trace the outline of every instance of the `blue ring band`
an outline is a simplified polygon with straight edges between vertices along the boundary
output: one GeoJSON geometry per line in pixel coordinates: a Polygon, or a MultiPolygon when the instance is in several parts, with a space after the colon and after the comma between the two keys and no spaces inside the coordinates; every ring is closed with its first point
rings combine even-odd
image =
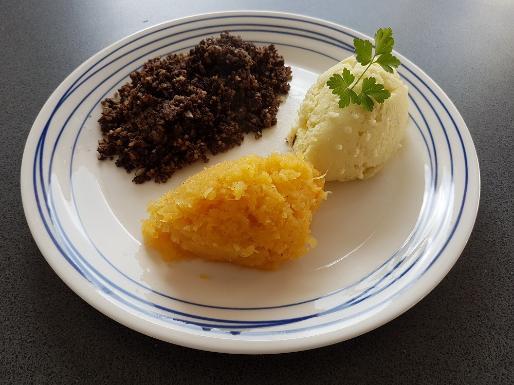
{"type": "MultiPolygon", "coordinates": [[[[272,27],[270,26],[262,25],[266,27],[272,27]]],[[[39,205],[39,198],[37,198],[38,203],[39,205]]],[[[69,94],[64,94],[67,96],[69,96],[69,94]]],[[[42,151],[42,146],[40,147],[41,149],[41,153],[42,151]]],[[[44,220],[44,216],[42,215],[43,220],[44,220]]],[[[210,27],[206,27],[208,28],[212,28],[212,26],[210,27]]],[[[126,43],[128,44],[132,43],[131,41],[130,43],[126,43]]],[[[42,153],[39,154],[42,156],[42,153]]],[[[61,248],[59,247],[58,247],[59,249],[61,248]]],[[[40,143],[41,145],[41,140],[40,143]]],[[[73,267],[73,262],[72,265],[73,267]]],[[[173,25],[172,27],[174,27],[173,25]]],[[[463,148],[464,150],[464,147],[463,148]]],[[[41,166],[41,163],[40,164],[41,166]]],[[[44,189],[44,186],[43,187],[44,189]]]]}

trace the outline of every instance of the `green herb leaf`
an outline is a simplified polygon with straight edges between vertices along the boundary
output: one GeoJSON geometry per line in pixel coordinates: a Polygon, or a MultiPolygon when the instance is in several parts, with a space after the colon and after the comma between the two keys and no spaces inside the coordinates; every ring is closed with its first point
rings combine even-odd
{"type": "Polygon", "coordinates": [[[338,74],[333,74],[327,82],[328,87],[331,89],[333,94],[339,96],[339,102],[338,104],[340,108],[344,108],[348,106],[351,102],[355,102],[358,98],[357,94],[353,90],[349,89],[353,82],[355,78],[353,74],[346,68],[343,68],[342,76],[338,74]]]}
{"type": "Polygon", "coordinates": [[[381,67],[388,72],[392,73],[393,72],[393,68],[397,68],[400,64],[400,60],[394,56],[390,53],[385,53],[383,54],[382,54],[377,58],[376,63],[380,64],[381,67]]]}
{"type": "Polygon", "coordinates": [[[343,71],[342,76],[344,80],[348,87],[352,84],[355,78],[353,74],[346,68],[344,68],[343,71]]]}
{"type": "Polygon", "coordinates": [[[359,97],[352,89],[348,89],[348,93],[350,96],[352,103],[357,104],[357,105],[361,104],[359,97]]]}
{"type": "Polygon", "coordinates": [[[394,45],[394,39],[392,36],[392,30],[389,26],[388,28],[379,28],[375,34],[375,54],[378,55],[389,53],[391,53],[394,45]]]}
{"type": "Polygon", "coordinates": [[[374,104],[373,100],[367,95],[362,93],[359,96],[360,102],[362,103],[360,103],[366,110],[371,111],[373,110],[374,104]]]}
{"type": "Polygon", "coordinates": [[[336,74],[332,75],[327,82],[327,84],[334,94],[338,95],[345,91],[352,83],[356,77],[352,74],[349,70],[345,68],[342,75],[336,74]]]}
{"type": "Polygon", "coordinates": [[[338,106],[343,109],[343,108],[348,107],[351,101],[351,98],[348,92],[348,89],[345,90],[339,94],[339,99],[338,106]]]}
{"type": "Polygon", "coordinates": [[[354,44],[356,56],[357,61],[363,66],[369,64],[372,60],[372,49],[373,47],[370,41],[357,38],[354,39],[354,44]]]}
{"type": "Polygon", "coordinates": [[[399,59],[392,55],[392,51],[394,44],[393,32],[391,28],[380,28],[375,34],[375,48],[374,53],[372,43],[366,40],[355,38],[354,43],[356,59],[362,66],[365,66],[364,70],[355,81],[354,75],[346,68],[344,68],[342,74],[335,74],[330,77],[326,84],[331,89],[333,94],[339,96],[339,100],[338,104],[340,108],[344,108],[352,104],[360,105],[368,111],[372,111],[375,103],[382,103],[391,96],[390,92],[384,88],[383,84],[376,83],[376,79],[373,77],[364,78],[364,75],[372,64],[378,64],[386,71],[392,73],[394,68],[397,68],[400,64],[399,59]],[[353,89],[360,82],[362,78],[361,92],[358,95],[353,89]]]}
{"type": "Polygon", "coordinates": [[[391,96],[389,91],[384,89],[384,85],[376,83],[376,79],[373,77],[368,77],[370,78],[365,78],[362,82],[361,94],[359,96],[361,103],[364,107],[370,111],[372,111],[374,105],[374,101],[378,103],[382,103],[391,96]]]}
{"type": "Polygon", "coordinates": [[[338,104],[340,108],[344,108],[348,106],[350,103],[359,104],[360,104],[360,100],[358,95],[352,90],[350,89],[346,89],[345,91],[340,94],[339,95],[339,102],[338,104]]]}

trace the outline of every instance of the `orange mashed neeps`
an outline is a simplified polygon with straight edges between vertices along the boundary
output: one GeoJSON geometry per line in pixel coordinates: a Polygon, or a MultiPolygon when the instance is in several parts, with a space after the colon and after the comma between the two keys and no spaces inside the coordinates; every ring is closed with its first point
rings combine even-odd
{"type": "Polygon", "coordinates": [[[273,269],[286,261],[294,259],[306,253],[315,242],[310,233],[312,215],[326,195],[323,189],[324,179],[311,165],[293,154],[274,154],[266,158],[253,155],[244,157],[238,160],[222,162],[191,177],[178,187],[148,206],[149,218],[144,221],[142,229],[145,242],[148,246],[157,250],[166,259],[170,260],[187,257],[199,257],[207,260],[228,262],[254,268],[273,269]]]}

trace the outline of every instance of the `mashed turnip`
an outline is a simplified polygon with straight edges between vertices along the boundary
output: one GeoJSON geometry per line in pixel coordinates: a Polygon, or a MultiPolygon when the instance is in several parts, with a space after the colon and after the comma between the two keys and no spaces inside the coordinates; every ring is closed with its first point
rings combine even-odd
{"type": "Polygon", "coordinates": [[[308,163],[291,153],[287,154],[274,154],[265,158],[253,155],[234,161],[223,162],[194,175],[177,188],[167,193],[149,206],[149,217],[143,224],[143,235],[147,245],[158,250],[167,259],[193,257],[226,262],[263,269],[272,269],[287,261],[305,254],[314,243],[310,230],[312,215],[326,195],[323,189],[325,179],[308,163]]]}

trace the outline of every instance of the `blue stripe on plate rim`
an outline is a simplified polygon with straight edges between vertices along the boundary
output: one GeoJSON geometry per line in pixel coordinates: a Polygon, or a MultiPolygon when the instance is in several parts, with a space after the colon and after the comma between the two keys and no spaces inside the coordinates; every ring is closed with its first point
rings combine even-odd
{"type": "MultiPolygon", "coordinates": [[[[138,282],[127,276],[113,265],[98,249],[94,244],[90,238],[89,240],[93,246],[102,257],[105,260],[116,270],[123,276],[139,286],[170,299],[176,300],[181,302],[185,302],[192,305],[222,309],[239,310],[255,310],[284,307],[292,306],[309,302],[316,300],[320,298],[324,298],[347,289],[348,287],[343,288],[331,293],[321,297],[292,304],[280,305],[273,307],[247,308],[230,308],[218,306],[193,303],[176,298],[171,297],[166,295],[162,293],[157,292],[143,285],[138,282]]],[[[72,160],[70,163],[70,179],[73,166],[72,164],[73,158],[74,149],[83,126],[86,119],[84,119],[75,140],[72,151],[72,160]]],[[[113,87],[107,91],[105,93],[94,105],[95,106],[108,94],[112,92],[113,87]]],[[[71,247],[74,251],[75,255],[80,253],[72,246],[71,242],[67,242],[71,247]]],[[[428,145],[422,131],[420,130],[422,136],[426,146],[428,147],[428,145]]],[[[360,297],[360,295],[355,297],[347,302],[353,302],[360,297]]],[[[370,288],[360,294],[365,294],[375,287],[376,285],[370,288]]],[[[397,251],[394,255],[389,258],[384,264],[385,264],[394,257],[397,253],[397,251]]],[[[61,226],[59,226],[64,234],[64,236],[68,241],[68,237],[66,237],[65,233],[61,226]]],[[[64,125],[65,127],[71,116],[71,114],[66,121],[64,125]]],[[[78,105],[80,105],[87,97],[86,95],[78,105]]],[[[138,58],[140,58],[149,55],[146,53],[138,58]]],[[[424,211],[428,215],[430,208],[424,211]]],[[[418,128],[419,129],[418,123],[413,119],[418,128]]],[[[186,49],[191,47],[187,47],[179,49],[181,50],[186,49]]],[[[89,115],[94,107],[86,114],[89,115]]],[[[427,148],[430,157],[431,159],[431,155],[429,149],[427,148]]],[[[421,225],[422,221],[419,221],[418,226],[421,225]]],[[[88,94],[88,95],[94,91],[98,86],[88,94]]],[[[303,47],[299,47],[295,46],[297,48],[304,49],[303,47]]],[[[83,229],[86,234],[87,236],[87,230],[83,229]]],[[[337,59],[331,58],[332,60],[337,61],[337,59]]],[[[411,236],[410,239],[414,239],[414,236],[411,236]]],[[[80,221],[80,216],[77,211],[78,216],[80,221]]],[[[160,47],[155,50],[157,50],[164,47],[160,47]]],[[[85,263],[90,267],[89,263],[85,263]]],[[[367,277],[365,277],[360,280],[363,280],[367,277]]],[[[271,42],[264,42],[269,44],[271,42]]],[[[396,267],[401,263],[400,261],[396,267]]],[[[278,45],[285,45],[283,44],[277,44],[278,45]]],[[[107,78],[108,80],[112,75],[107,78]]],[[[60,130],[63,131],[64,127],[60,130]]],[[[373,272],[368,275],[374,274],[373,272]]],[[[418,106],[418,110],[421,112],[418,106]]],[[[356,285],[354,284],[349,287],[356,285]]],[[[116,73],[120,71],[119,69],[116,73]]],[[[414,104],[416,102],[413,100],[414,104]]],[[[413,233],[413,234],[417,231],[414,231],[413,233]]],[[[384,278],[388,276],[387,274],[384,278]]],[[[393,271],[397,269],[395,268],[393,271]]],[[[317,51],[314,52],[318,53],[317,51]]],[[[381,281],[377,282],[380,283],[381,281]]],[[[53,153],[52,156],[53,159],[53,153]]]]}
{"type": "MultiPolygon", "coordinates": [[[[289,307],[303,304],[331,296],[353,287],[375,273],[397,256],[399,252],[415,239],[418,230],[425,221],[424,219],[430,215],[432,205],[423,212],[423,216],[418,222],[408,239],[400,249],[399,249],[377,268],[358,281],[348,286],[333,291],[325,295],[314,298],[293,303],[273,306],[251,307],[230,307],[197,303],[170,296],[150,288],[130,277],[111,263],[111,261],[104,255],[90,238],[87,231],[82,224],[81,216],[76,206],[75,193],[71,185],[74,206],[79,222],[82,226],[86,236],[99,255],[114,269],[121,275],[133,283],[143,288],[166,298],[191,305],[210,308],[229,310],[260,310],[289,307]]],[[[433,174],[433,163],[437,164],[437,154],[434,155],[435,161],[432,157],[427,140],[417,121],[411,116],[412,120],[415,124],[422,137],[430,159],[431,166],[430,173],[433,174]]],[[[87,118],[87,116],[82,122],[73,144],[69,172],[70,181],[72,177],[73,164],[75,148],[87,118]]],[[[432,199],[435,188],[435,181],[437,178],[437,170],[432,178],[427,201],[432,203],[432,199]]],[[[90,110],[86,115],[89,116],[98,103],[111,93],[115,86],[108,90],[95,102],[90,110]]],[[[168,53],[172,53],[191,48],[192,46],[179,49],[168,53]]],[[[74,250],[75,254],[80,254],[73,246],[71,242],[67,242],[74,250]]],[[[114,74],[112,74],[91,91],[92,92],[114,74]]],[[[414,99],[411,97],[412,101],[420,113],[422,114],[414,99]]],[[[63,125],[62,131],[71,117],[71,114],[63,125]]],[[[306,48],[286,44],[289,46],[300,49],[306,48]]],[[[77,104],[79,105],[89,96],[86,96],[77,104]]],[[[282,43],[273,43],[280,46],[287,45],[282,43]]],[[[272,44],[270,42],[265,42],[259,41],[258,43],[272,44]]],[[[138,58],[138,59],[149,55],[146,53],[138,58]]],[[[68,239],[64,230],[62,230],[64,237],[68,239]]],[[[433,144],[433,138],[431,132],[429,133],[433,144]]],[[[337,62],[337,59],[331,57],[329,58],[337,62]]],[[[155,50],[163,49],[162,46],[155,50]]],[[[428,126],[425,119],[425,126],[428,126]]],[[[318,52],[309,49],[309,51],[318,52]]],[[[115,72],[120,72],[121,69],[115,72]]]]}
{"type": "MultiPolygon", "coordinates": [[[[169,296],[163,293],[158,292],[150,288],[145,286],[128,276],[118,269],[102,254],[98,248],[90,238],[89,240],[90,242],[96,250],[106,262],[110,264],[116,271],[129,280],[139,286],[163,297],[192,305],[212,308],[234,310],[256,310],[277,308],[281,308],[290,306],[294,306],[302,304],[330,296],[336,294],[353,286],[367,278],[367,276],[363,278],[357,282],[349,286],[342,288],[330,293],[320,297],[290,304],[280,305],[275,306],[271,307],[256,307],[234,308],[211,305],[200,304],[187,301],[169,296]]],[[[72,159],[70,163],[70,180],[73,166],[73,153],[81,131],[83,126],[86,119],[85,118],[80,127],[79,132],[75,140],[72,151],[72,159]]],[[[87,115],[89,115],[99,101],[112,92],[113,87],[104,93],[94,105],[87,115]]],[[[388,263],[392,258],[396,256],[399,250],[389,258],[380,266],[375,270],[368,275],[372,275],[384,265],[388,263]]],[[[201,35],[194,36],[187,39],[188,40],[192,38],[197,38],[214,33],[217,33],[221,31],[210,31],[209,33],[205,33],[201,35]]],[[[310,51],[312,51],[318,54],[326,56],[335,61],[337,61],[337,59],[330,57],[319,52],[308,49],[310,51]]],[[[137,60],[141,58],[149,55],[149,53],[144,53],[146,54],[140,56],[129,63],[130,64],[137,60]]],[[[141,47],[145,46],[154,42],[162,40],[164,38],[161,38],[145,44],[141,47]]],[[[161,49],[166,46],[161,46],[149,52],[152,53],[161,49]]],[[[192,46],[188,47],[184,47],[178,50],[170,52],[171,53],[178,51],[187,49],[193,47],[192,46]]],[[[414,99],[411,98],[413,102],[420,113],[422,115],[421,111],[417,105],[414,99]]],[[[420,131],[426,146],[428,147],[426,140],[421,130],[420,131]]],[[[275,43],[275,44],[284,46],[291,46],[291,45],[280,43],[275,43]]],[[[413,233],[409,239],[413,239],[416,232],[414,229],[413,233]]],[[[104,80],[106,80],[112,76],[116,73],[122,70],[120,69],[110,76],[104,80]]],[[[420,220],[416,228],[419,228],[422,222],[420,220]]],[[[304,47],[293,46],[296,48],[305,49],[304,47]]],[[[263,41],[257,43],[264,43],[269,44],[272,42],[261,42],[263,41]]],[[[428,150],[431,161],[433,161],[429,150],[428,150]]],[[[80,215],[76,209],[80,223],[80,215]]],[[[419,127],[418,123],[413,119],[415,124],[419,127]]],[[[425,211],[428,215],[430,208],[425,211]]],[[[83,100],[87,98],[87,95],[79,104],[79,106],[83,100]]],[[[437,164],[437,157],[436,155],[435,163],[437,164]]],[[[437,179],[437,170],[435,174],[436,174],[435,179],[437,179]]],[[[365,291],[366,292],[373,288],[372,287],[365,291]]],[[[174,41],[173,44],[177,44],[177,41],[174,41]]],[[[425,119],[425,124],[428,128],[428,126],[425,119]]],[[[84,231],[87,236],[87,232],[84,228],[84,231]]],[[[96,88],[89,92],[92,93],[96,88]]],[[[357,297],[350,300],[352,301],[356,299],[357,297]]],[[[429,132],[430,136],[432,136],[430,130],[429,132]]],[[[79,251],[74,250],[76,254],[79,251]]],[[[134,52],[134,49],[130,51],[130,52],[134,52]]],[[[65,126],[69,119],[68,117],[65,126]]],[[[72,195],[73,193],[73,186],[72,188],[72,195]]],[[[229,24],[231,26],[235,24],[229,24]]],[[[432,144],[433,142],[433,136],[432,139],[432,144]]],[[[296,30],[301,30],[297,28],[296,30]]],[[[237,31],[242,31],[238,29],[237,31]]],[[[126,78],[124,76],[122,79],[126,78]]],[[[196,31],[197,29],[193,29],[196,31]]]]}
{"type": "MultiPolygon", "coordinates": [[[[195,303],[168,296],[162,293],[157,292],[137,282],[131,278],[127,276],[122,272],[114,266],[112,264],[106,257],[102,255],[102,258],[107,261],[110,265],[126,278],[140,286],[155,293],[170,299],[197,306],[207,307],[220,309],[243,310],[256,310],[276,308],[284,307],[293,306],[309,302],[332,295],[347,289],[348,287],[342,288],[321,297],[316,298],[295,303],[291,304],[280,305],[272,307],[255,307],[251,308],[247,307],[243,308],[233,308],[218,306],[195,303]]],[[[78,134],[75,140],[72,151],[72,161],[70,164],[70,177],[71,179],[73,157],[73,153],[79,136],[83,126],[85,119],[82,124],[78,134]]],[[[144,53],[146,54],[140,56],[129,63],[129,64],[141,58],[149,55],[149,53],[144,53]]],[[[162,40],[164,38],[161,38],[145,44],[139,47],[140,48],[154,42],[162,40]]],[[[111,92],[112,88],[108,91],[100,98],[98,102],[111,92]]],[[[150,53],[154,52],[163,48],[165,46],[161,46],[151,51],[150,53]]],[[[97,252],[101,254],[95,244],[90,240],[92,244],[95,248],[97,252]]],[[[202,37],[209,34],[205,34],[194,36],[192,38],[198,37],[202,37]]],[[[308,49],[318,54],[325,55],[319,52],[308,49]]],[[[385,264],[396,255],[391,256],[393,257],[388,258],[385,264]]],[[[324,55],[326,56],[335,61],[337,61],[337,59],[324,55]]],[[[211,31],[208,33],[216,33],[221,31],[211,31]]],[[[192,47],[184,47],[179,50],[191,48],[192,47]]],[[[292,46],[285,44],[281,43],[279,44],[276,45],[281,45],[292,46]]],[[[227,24],[231,26],[236,25],[241,25],[239,24],[227,24]]],[[[306,48],[294,46],[297,48],[304,49],[306,48]]],[[[420,108],[416,106],[421,115],[420,108]]],[[[425,139],[423,135],[423,140],[424,140],[426,145],[426,137],[425,139]]],[[[80,105],[83,100],[87,98],[87,96],[78,104],[80,105]]],[[[113,74],[104,80],[106,80],[115,74],[113,74]]],[[[377,270],[381,268],[383,266],[378,266],[377,270]]],[[[71,116],[66,120],[65,125],[71,116]]],[[[435,178],[437,180],[437,170],[435,178]]],[[[259,42],[262,43],[271,43],[269,42],[259,42]]],[[[175,40],[173,44],[178,43],[175,40]]],[[[120,70],[116,71],[115,73],[122,71],[120,70]]],[[[413,100],[414,104],[416,104],[414,98],[413,100]]],[[[428,128],[428,126],[425,120],[425,124],[428,128]]],[[[435,162],[437,165],[437,156],[435,162]]],[[[369,275],[373,274],[375,272],[371,272],[369,275]]],[[[350,287],[356,285],[354,284],[349,286],[350,287]]],[[[88,95],[94,91],[93,89],[88,95]]],[[[129,52],[134,52],[134,49],[129,52]]],[[[363,280],[367,277],[365,277],[360,280],[363,280]]],[[[432,142],[433,144],[433,138],[431,138],[432,142]]],[[[91,114],[92,108],[89,113],[91,114]]],[[[418,127],[420,126],[415,122],[418,127]]],[[[186,40],[189,40],[191,37],[190,37],[186,40]]],[[[431,134],[430,130],[429,132],[430,136],[431,134]]],[[[78,215],[78,216],[80,220],[80,215],[78,215]]],[[[212,26],[208,28],[213,28],[212,26]]],[[[297,28],[296,30],[301,30],[297,28]]],[[[193,29],[196,31],[197,29],[193,29]]],[[[431,157],[431,161],[433,161],[431,157]]],[[[422,135],[424,134],[421,132],[422,135]]],[[[429,154],[430,157],[430,151],[429,154]]]]}
{"type": "MultiPolygon", "coordinates": [[[[40,213],[42,219],[49,234],[59,250],[71,265],[78,271],[83,275],[85,275],[87,279],[91,280],[90,274],[87,274],[87,269],[85,274],[83,274],[84,270],[82,270],[83,268],[79,268],[75,265],[74,261],[71,261],[68,257],[67,253],[62,250],[60,246],[51,233],[49,229],[43,214],[41,211],[41,207],[37,191],[35,176],[34,174],[34,184],[36,195],[36,199],[40,213]]],[[[50,118],[47,123],[38,143],[38,147],[35,153],[39,152],[40,160],[42,159],[42,154],[44,142],[44,136],[46,136],[46,131],[53,116],[58,108],[65,100],[71,93],[75,91],[75,89],[72,90],[68,89],[68,90],[61,99],[58,103],[50,118]]],[[[407,68],[412,74],[428,88],[429,88],[432,93],[439,101],[445,110],[452,121],[460,140],[464,154],[465,162],[467,167],[467,158],[465,153],[466,151],[463,143],[462,138],[453,118],[446,107],[441,101],[439,97],[435,93],[435,92],[428,87],[425,82],[421,79],[414,73],[408,68],[407,68]]],[[[96,63],[85,72],[74,82],[70,88],[72,87],[86,74],[99,63],[109,56],[106,56],[96,63]]],[[[264,325],[268,326],[271,325],[275,325],[284,320],[276,320],[278,321],[273,321],[266,323],[259,323],[259,325],[264,325]]],[[[209,327],[233,327],[236,325],[213,325],[209,324],[209,327]]],[[[290,18],[285,18],[287,19],[301,22],[305,22],[309,23],[310,21],[298,19],[290,18]]],[[[465,199],[463,199],[459,213],[458,217],[459,219],[464,205],[465,199]]],[[[124,46],[131,44],[135,41],[140,39],[146,35],[139,37],[136,39],[125,44],[124,46]]],[[[465,185],[465,193],[467,188],[467,168],[466,166],[465,185]]],[[[228,17],[232,18],[237,17],[248,17],[244,15],[238,16],[232,15],[230,16],[222,16],[224,17],[228,17]]],[[[336,30],[345,34],[352,37],[354,37],[345,31],[336,30]]],[[[457,221],[451,233],[452,236],[457,226],[458,222],[457,221]]],[[[277,26],[263,24],[262,27],[275,27],[277,26]]],[[[425,270],[425,271],[435,262],[435,258],[430,264],[425,270]]],[[[305,317],[301,317],[301,319],[297,319],[293,322],[297,322],[300,320],[305,319],[305,317]]],[[[217,27],[215,26],[207,26],[202,29],[217,27]]],[[[125,301],[117,296],[119,301],[123,303],[125,301]]],[[[260,15],[251,15],[250,17],[260,17],[260,15]]],[[[43,193],[43,197],[46,201],[46,195],[47,194],[43,193]]],[[[178,25],[168,26],[167,28],[172,28],[178,25]]],[[[42,170],[41,161],[39,164],[41,172],[42,170]]],[[[437,254],[437,258],[438,257],[444,248],[437,254]]],[[[44,183],[42,183],[42,187],[43,191],[44,191],[44,183]]],[[[178,321],[174,318],[172,318],[173,322],[178,321]]],[[[156,314],[160,318],[162,318],[162,315],[156,314]]],[[[50,210],[50,218],[53,216],[50,210]]],[[[445,246],[448,242],[451,237],[446,241],[445,246]]],[[[117,48],[117,50],[121,49],[123,46],[117,48]]],[[[253,324],[250,323],[245,325],[248,326],[253,324]]],[[[108,54],[110,55],[117,51],[115,51],[108,54]]],[[[438,115],[438,120],[442,123],[438,115]]],[[[307,31],[305,32],[314,33],[311,31],[307,31]]],[[[197,22],[200,20],[196,20],[192,22],[197,22]]],[[[196,323],[200,326],[204,326],[198,323],[196,323]]],[[[327,27],[326,25],[322,25],[320,26],[327,27]]],[[[271,17],[265,16],[268,18],[275,18],[271,17]]],[[[151,33],[155,33],[158,31],[154,31],[151,33]]],[[[322,314],[320,314],[312,316],[318,316],[322,314]]],[[[214,32],[209,32],[210,35],[214,32]]],[[[311,35],[307,37],[312,38],[311,35]]],[[[323,41],[327,44],[329,42],[323,41]]],[[[42,171],[40,175],[42,178],[42,171]]],[[[433,105],[432,108],[435,112],[433,105]]],[[[46,202],[48,209],[48,203],[46,202]]],[[[208,19],[213,19],[211,18],[205,18],[208,19]]],[[[182,24],[187,24],[186,22],[182,24]]],[[[164,28],[160,30],[167,29],[164,28]]],[[[185,33],[184,31],[180,33],[185,33]]],[[[242,308],[238,310],[243,310],[242,308]]],[[[239,320],[235,322],[240,322],[239,320]]],[[[141,47],[136,48],[140,49],[141,47]]],[[[68,252],[70,251],[68,248],[68,252]]],[[[430,134],[430,128],[429,131],[430,134]]]]}

